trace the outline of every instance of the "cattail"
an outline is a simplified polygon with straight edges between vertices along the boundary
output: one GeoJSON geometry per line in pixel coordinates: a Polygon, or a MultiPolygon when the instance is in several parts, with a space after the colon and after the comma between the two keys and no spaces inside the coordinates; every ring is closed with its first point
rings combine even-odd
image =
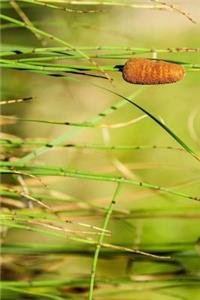
{"type": "Polygon", "coordinates": [[[130,83],[137,84],[151,85],[158,84],[162,84],[173,83],[183,79],[184,75],[185,75],[185,71],[182,65],[160,61],[153,60],[140,58],[132,58],[126,62],[123,68],[122,74],[124,80],[130,83]]]}

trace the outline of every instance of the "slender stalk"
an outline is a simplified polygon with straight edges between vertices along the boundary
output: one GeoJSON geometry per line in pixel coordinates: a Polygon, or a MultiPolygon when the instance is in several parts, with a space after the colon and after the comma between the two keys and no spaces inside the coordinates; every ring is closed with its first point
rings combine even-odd
{"type": "MultiPolygon", "coordinates": [[[[104,232],[102,232],[99,237],[98,243],[95,251],[92,265],[90,283],[90,287],[88,299],[91,300],[93,299],[93,293],[94,289],[96,272],[97,264],[98,259],[101,247],[101,245],[103,242],[105,236],[104,232]]],[[[118,183],[116,188],[112,199],[109,206],[108,206],[104,221],[103,226],[102,225],[103,230],[107,230],[108,225],[112,212],[113,209],[116,202],[116,199],[119,194],[120,188],[120,183],[118,183]]]]}
{"type": "MultiPolygon", "coordinates": [[[[150,53],[151,54],[155,52],[160,54],[169,53],[200,53],[200,48],[190,47],[165,48],[143,48],[139,47],[119,46],[113,46],[107,45],[109,46],[85,46],[79,47],[81,46],[75,47],[75,48],[81,51],[96,51],[102,55],[107,56],[110,58],[112,54],[116,59],[119,55],[123,55],[146,54],[150,53]],[[101,54],[102,51],[113,51],[109,55],[109,53],[105,54],[101,54]],[[113,52],[114,51],[124,51],[122,52],[113,52]]],[[[83,56],[77,56],[77,53],[74,53],[74,49],[71,49],[71,47],[48,47],[36,48],[26,47],[18,45],[17,48],[13,46],[8,45],[2,45],[2,51],[0,54],[2,56],[14,55],[25,54],[38,54],[40,53],[57,54],[69,56],[76,55],[76,58],[83,56]],[[66,52],[69,51],[70,53],[66,52]]],[[[23,24],[16,24],[24,27],[23,24]]]]}
{"type": "Polygon", "coordinates": [[[200,196],[194,196],[188,195],[184,193],[172,190],[167,188],[152,184],[143,182],[139,182],[127,179],[123,177],[118,177],[109,175],[101,174],[103,175],[92,173],[66,170],[62,168],[44,166],[42,165],[35,165],[25,164],[21,161],[22,162],[6,162],[2,161],[0,164],[1,168],[0,173],[5,174],[16,174],[14,173],[20,174],[27,175],[54,176],[58,176],[71,177],[75,178],[92,180],[109,182],[113,182],[127,184],[140,187],[146,188],[163,192],[197,201],[200,201],[200,196]],[[26,171],[26,173],[21,172],[22,171],[26,171]],[[17,168],[17,171],[14,170],[17,168]]]}
{"type": "MultiPolygon", "coordinates": [[[[184,149],[182,148],[175,147],[171,146],[151,145],[114,145],[94,144],[82,144],[84,145],[78,144],[74,144],[68,143],[70,144],[60,144],[59,147],[64,148],[70,148],[98,150],[107,151],[107,150],[120,151],[144,150],[152,149],[153,150],[160,149],[171,150],[180,151],[184,151],[184,149]]],[[[31,147],[44,146],[46,145],[48,148],[48,142],[43,140],[19,140],[15,139],[17,140],[6,139],[0,138],[0,145],[7,148],[31,147]]]]}
{"type": "MultiPolygon", "coordinates": [[[[46,71],[63,72],[71,71],[75,72],[82,71],[99,71],[99,66],[80,65],[62,64],[52,63],[48,63],[41,61],[44,60],[52,60],[56,58],[59,59],[59,57],[57,57],[53,55],[54,56],[48,57],[37,57],[21,59],[0,59],[1,67],[12,69],[12,68],[16,69],[29,70],[31,71],[36,70],[46,71]]],[[[162,60],[165,61],[180,64],[188,71],[188,70],[192,70],[199,71],[200,69],[200,64],[196,64],[192,63],[175,61],[169,60],[162,60]]],[[[101,65],[102,70],[106,71],[115,72],[120,72],[123,67],[123,65],[101,65]]],[[[70,55],[68,58],[72,58],[70,55]]],[[[77,58],[74,55],[73,58],[77,58]]],[[[101,58],[105,58],[102,55],[101,58]]],[[[63,57],[65,56],[60,56],[63,57]]]]}

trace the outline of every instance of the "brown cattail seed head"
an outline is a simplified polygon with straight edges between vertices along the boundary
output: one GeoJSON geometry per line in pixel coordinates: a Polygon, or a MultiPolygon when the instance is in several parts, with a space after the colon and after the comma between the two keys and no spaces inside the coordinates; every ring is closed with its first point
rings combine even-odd
{"type": "Polygon", "coordinates": [[[185,74],[185,70],[182,65],[160,61],[153,60],[140,58],[134,58],[127,61],[123,68],[122,74],[124,80],[130,83],[137,84],[153,85],[154,84],[162,84],[173,83],[183,79],[185,74]]]}

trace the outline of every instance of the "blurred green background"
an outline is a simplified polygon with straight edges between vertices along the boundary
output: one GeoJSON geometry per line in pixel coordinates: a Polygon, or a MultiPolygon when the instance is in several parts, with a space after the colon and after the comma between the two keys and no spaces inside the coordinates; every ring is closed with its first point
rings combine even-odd
{"type": "MultiPolygon", "coordinates": [[[[193,251],[191,255],[177,257],[174,264],[135,257],[131,261],[131,255],[121,255],[99,258],[97,269],[97,278],[113,279],[148,275],[153,277],[151,284],[157,279],[163,280],[181,275],[191,275],[198,279],[200,268],[197,243],[199,236],[199,203],[191,200],[138,187],[133,187],[124,185],[115,208],[125,213],[125,217],[113,217],[108,228],[112,231],[111,237],[106,238],[106,242],[156,253],[167,253],[171,251],[193,251]],[[145,212],[147,216],[134,216],[133,212],[145,212]],[[151,214],[157,212],[156,216],[151,214]]],[[[173,1],[191,14],[198,24],[193,24],[183,16],[173,11],[146,9],[132,9],[128,7],[102,7],[98,13],[84,14],[69,13],[45,7],[25,5],[23,9],[36,26],[61,38],[76,46],[119,46],[153,48],[188,47],[199,47],[200,25],[200,10],[199,1],[173,1]]],[[[130,151],[102,151],[75,148],[51,150],[36,159],[37,163],[96,173],[113,174],[178,190],[190,195],[199,196],[199,162],[184,152],[162,149],[153,149],[130,151]],[[112,163],[117,160],[118,164],[112,163]]],[[[22,118],[82,122],[90,119],[120,99],[98,88],[85,84],[81,84],[25,71],[4,70],[2,72],[1,99],[6,99],[33,96],[33,102],[3,106],[2,115],[14,115],[22,118]]],[[[150,86],[146,88],[129,84],[123,81],[120,73],[108,73],[114,80],[112,84],[103,79],[87,79],[90,81],[117,91],[127,97],[137,90],[144,89],[134,100],[149,111],[158,116],[180,137],[198,153],[200,149],[200,140],[196,140],[191,129],[191,118],[196,113],[194,127],[197,139],[200,133],[199,111],[200,79],[199,72],[192,71],[187,73],[183,80],[175,84],[150,86]]],[[[5,254],[3,262],[5,266],[5,279],[11,280],[76,278],[90,276],[93,252],[88,255],[75,255],[72,250],[71,255],[25,255],[5,254]],[[44,272],[32,272],[36,269],[44,269],[44,272]]],[[[167,133],[149,118],[144,118],[140,122],[123,128],[104,130],[100,128],[86,128],[65,143],[92,144],[103,144],[105,135],[109,133],[109,145],[146,145],[179,146],[167,133]]],[[[99,182],[82,179],[72,179],[64,177],[45,178],[41,179],[50,189],[77,199],[81,199],[84,211],[84,201],[105,209],[110,203],[115,187],[112,183],[99,182]]],[[[199,299],[200,289],[197,285],[189,284],[171,289],[145,290],[146,283],[140,284],[137,291],[131,285],[122,284],[111,289],[113,293],[109,293],[103,285],[96,286],[96,299],[146,299],[150,300],[165,299],[199,299]]],[[[71,128],[63,126],[34,123],[19,122],[3,126],[1,131],[23,138],[44,138],[52,140],[71,128]]],[[[70,248],[87,249],[87,245],[81,246],[62,239],[23,230],[9,229],[6,234],[4,245],[12,243],[22,244],[37,243],[63,245],[70,248]]],[[[1,30],[3,44],[40,47],[40,43],[31,32],[23,28],[1,30]]],[[[127,103],[125,106],[102,120],[101,124],[111,124],[124,122],[139,117],[142,113],[127,103]]],[[[64,211],[63,215],[80,222],[101,226],[105,216],[93,214],[82,216],[81,208],[77,211],[64,211]]],[[[172,53],[158,54],[158,58],[195,63],[200,63],[199,52],[180,53],[172,53]]],[[[104,65],[124,64],[125,60],[116,59],[110,60],[97,60],[104,65]]],[[[31,185],[31,179],[26,179],[32,191],[41,191],[41,187],[31,185]]],[[[4,13],[19,18],[13,9],[3,9],[4,13]]],[[[74,299],[85,299],[85,294],[74,294],[74,299]]],[[[29,299],[27,295],[15,295],[15,299],[29,299]]],[[[21,158],[24,154],[18,150],[13,156],[21,158]]],[[[4,299],[12,299],[13,295],[5,294],[4,299]]],[[[152,58],[151,54],[147,53],[141,57],[152,58]]],[[[57,44],[47,40],[48,46],[57,44]]],[[[83,59],[78,64],[87,64],[83,59]]],[[[68,60],[72,65],[78,62],[68,60]]],[[[64,291],[61,296],[67,297],[64,291]]]]}

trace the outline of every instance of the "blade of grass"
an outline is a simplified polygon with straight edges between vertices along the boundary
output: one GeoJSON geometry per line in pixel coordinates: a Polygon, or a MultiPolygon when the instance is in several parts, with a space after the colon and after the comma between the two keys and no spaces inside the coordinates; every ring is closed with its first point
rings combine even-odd
{"type": "MultiPolygon", "coordinates": [[[[88,298],[90,300],[94,299],[93,298],[93,293],[94,289],[96,272],[97,264],[98,259],[101,247],[101,245],[103,242],[105,235],[103,232],[100,235],[96,249],[94,255],[91,272],[90,282],[90,286],[88,298]]],[[[107,209],[104,221],[102,228],[106,231],[111,217],[112,211],[116,202],[117,197],[119,196],[120,190],[120,183],[118,183],[116,188],[112,199],[107,209]]]]}
{"type": "MultiPolygon", "coordinates": [[[[127,55],[124,51],[126,51],[129,55],[153,53],[155,52],[160,54],[165,53],[196,53],[200,52],[200,48],[188,47],[166,48],[141,48],[137,47],[119,46],[84,46],[75,48],[81,51],[95,51],[99,52],[106,51],[112,51],[111,54],[100,54],[96,55],[92,54],[86,54],[89,55],[94,55],[94,58],[105,58],[108,56],[109,60],[114,50],[115,51],[123,51],[124,52],[119,52],[114,52],[113,57],[115,59],[122,55],[127,55]]],[[[26,47],[18,45],[1,45],[1,50],[0,55],[2,56],[26,54],[40,54],[45,53],[54,55],[57,54],[69,56],[69,53],[66,51],[71,51],[70,55],[77,58],[81,58],[83,55],[77,56],[74,50],[69,47],[48,47],[38,48],[26,47]]]]}
{"type": "MultiPolygon", "coordinates": [[[[51,63],[47,63],[40,60],[45,59],[43,60],[47,59],[44,57],[37,58],[33,57],[34,58],[16,59],[0,59],[1,67],[5,68],[14,69],[18,69],[34,71],[35,70],[41,71],[68,72],[93,71],[97,71],[99,70],[98,66],[78,65],[63,64],[51,63]]],[[[181,64],[188,71],[199,71],[200,69],[200,64],[197,64],[172,60],[161,60],[164,61],[179,64],[181,64]]],[[[123,68],[123,65],[101,65],[102,70],[106,71],[115,72],[121,72],[123,68]]],[[[55,59],[55,56],[52,56],[51,59],[55,59]]],[[[46,57],[49,59],[50,59],[50,57],[46,57]]]]}
{"type": "Polygon", "coordinates": [[[84,179],[94,180],[99,181],[103,181],[121,183],[132,185],[140,187],[147,188],[159,191],[168,193],[174,195],[198,201],[200,201],[200,197],[191,196],[181,192],[176,191],[156,185],[148,183],[135,181],[126,179],[127,178],[113,176],[104,174],[98,174],[85,172],[75,171],[71,171],[63,169],[64,168],[51,167],[40,165],[36,165],[24,164],[21,160],[21,162],[6,162],[2,161],[4,162],[0,162],[0,167],[2,167],[0,173],[5,174],[9,174],[16,173],[15,168],[17,168],[17,173],[22,170],[27,172],[21,174],[35,176],[35,175],[46,176],[60,176],[77,178],[84,179]]]}
{"type": "MultiPolygon", "coordinates": [[[[182,148],[175,147],[171,146],[153,145],[115,145],[95,144],[82,144],[84,145],[78,144],[74,144],[68,143],[70,144],[61,144],[57,147],[66,148],[70,148],[98,150],[106,151],[108,150],[119,151],[123,151],[144,150],[148,150],[148,149],[152,150],[161,149],[179,151],[184,151],[184,149],[182,148]]],[[[15,140],[0,138],[0,145],[7,148],[33,147],[42,146],[48,145],[48,141],[42,140],[37,140],[32,139],[24,140],[15,140]]],[[[56,150],[56,145],[55,148],[56,150]]]]}

